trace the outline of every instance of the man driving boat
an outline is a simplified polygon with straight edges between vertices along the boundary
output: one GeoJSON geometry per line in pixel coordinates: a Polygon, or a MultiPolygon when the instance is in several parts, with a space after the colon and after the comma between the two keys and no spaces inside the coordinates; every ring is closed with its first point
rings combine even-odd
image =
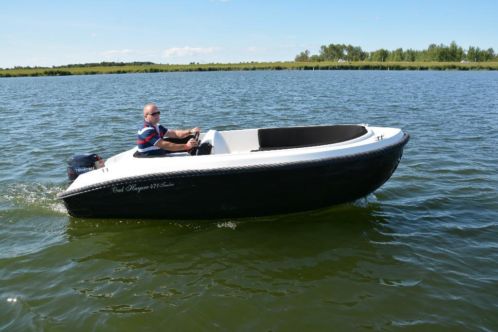
{"type": "Polygon", "coordinates": [[[197,141],[194,137],[200,133],[200,128],[196,127],[187,130],[173,129],[168,129],[160,124],[160,112],[155,103],[147,103],[143,109],[144,123],[142,128],[138,130],[137,145],[137,156],[155,156],[162,155],[173,152],[180,152],[189,151],[198,145],[197,141]],[[171,141],[168,139],[174,139],[171,141]]]}

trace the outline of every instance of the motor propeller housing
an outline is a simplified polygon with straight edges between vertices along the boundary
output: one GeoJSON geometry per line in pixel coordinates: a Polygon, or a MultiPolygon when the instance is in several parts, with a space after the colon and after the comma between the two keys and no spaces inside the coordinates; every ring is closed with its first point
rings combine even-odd
{"type": "Polygon", "coordinates": [[[100,168],[104,166],[104,161],[99,155],[95,154],[83,154],[81,155],[75,155],[67,161],[67,172],[69,181],[73,181],[80,175],[87,172],[100,168]]]}

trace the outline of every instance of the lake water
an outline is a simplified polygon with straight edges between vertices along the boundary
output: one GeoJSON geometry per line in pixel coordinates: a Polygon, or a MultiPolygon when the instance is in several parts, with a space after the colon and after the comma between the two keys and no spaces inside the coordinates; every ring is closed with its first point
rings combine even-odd
{"type": "Polygon", "coordinates": [[[135,331],[164,329],[172,331],[217,330],[227,331],[432,330],[498,331],[498,76],[497,72],[291,71],[170,73],[0,79],[0,136],[3,143],[0,169],[0,330],[17,331],[40,330],[58,331],[77,330],[135,331]],[[162,124],[174,129],[198,125],[204,130],[344,123],[366,123],[379,126],[400,127],[412,135],[394,177],[372,195],[353,203],[305,213],[259,218],[189,222],[170,220],[89,220],[70,218],[55,195],[66,187],[65,160],[74,153],[97,152],[105,158],[134,146],[136,129],[142,124],[141,107],[147,102],[155,101],[162,111],[162,124]]]}

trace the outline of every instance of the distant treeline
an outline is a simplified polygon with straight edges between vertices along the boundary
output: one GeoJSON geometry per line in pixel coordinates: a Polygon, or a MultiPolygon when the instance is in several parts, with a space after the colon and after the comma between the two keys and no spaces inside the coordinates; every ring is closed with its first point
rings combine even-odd
{"type": "Polygon", "coordinates": [[[303,62],[290,61],[286,62],[264,62],[196,64],[192,63],[187,65],[161,64],[141,64],[141,62],[125,63],[113,63],[113,65],[105,65],[105,62],[96,64],[86,64],[52,67],[18,67],[11,69],[0,69],[0,77],[45,76],[87,75],[106,74],[145,73],[174,72],[181,72],[238,71],[269,70],[498,70],[498,61],[476,62],[440,62],[418,61],[411,62],[403,61],[324,61],[311,61],[303,62]]]}
{"type": "MultiPolygon", "coordinates": [[[[76,64],[71,64],[60,66],[52,66],[51,68],[70,68],[93,67],[116,67],[133,66],[137,66],[154,65],[154,62],[102,62],[98,63],[94,63],[76,64]]],[[[48,67],[44,67],[34,66],[33,67],[27,66],[16,66],[12,69],[45,69],[48,67]]]]}
{"type": "Polygon", "coordinates": [[[472,46],[465,50],[453,41],[449,46],[432,44],[426,50],[418,50],[408,49],[404,50],[400,48],[390,51],[385,49],[381,49],[371,52],[362,51],[362,47],[342,44],[337,44],[321,45],[319,54],[311,55],[308,49],[295,56],[295,62],[345,61],[351,62],[360,61],[389,62],[426,62],[458,62],[462,61],[475,62],[498,61],[498,56],[492,48],[484,49],[472,46]]]}

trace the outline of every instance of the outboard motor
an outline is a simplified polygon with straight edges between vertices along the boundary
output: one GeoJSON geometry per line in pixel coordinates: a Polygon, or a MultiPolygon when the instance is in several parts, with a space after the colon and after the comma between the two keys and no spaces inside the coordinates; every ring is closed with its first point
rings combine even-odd
{"type": "Polygon", "coordinates": [[[80,175],[87,172],[100,168],[104,166],[104,161],[101,157],[96,154],[86,154],[82,155],[76,155],[69,159],[67,163],[68,164],[67,168],[67,172],[69,181],[73,181],[80,175]]]}

